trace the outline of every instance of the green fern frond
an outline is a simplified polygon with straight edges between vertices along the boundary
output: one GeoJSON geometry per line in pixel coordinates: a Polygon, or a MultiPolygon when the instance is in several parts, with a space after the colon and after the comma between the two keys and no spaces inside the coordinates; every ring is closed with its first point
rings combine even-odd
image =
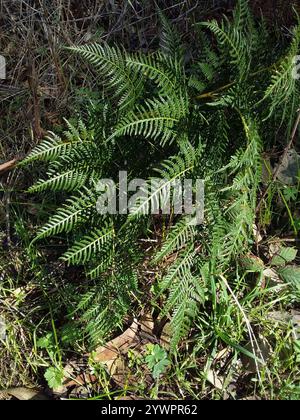
{"type": "MultiPolygon", "coordinates": [[[[190,246],[187,251],[185,251],[178,257],[176,261],[168,270],[167,274],[163,278],[160,283],[159,288],[160,286],[160,294],[164,292],[169,289],[171,285],[177,284],[177,280],[184,279],[188,272],[189,274],[194,263],[195,253],[190,246]]],[[[164,307],[164,314],[168,313],[172,304],[170,300],[168,304],[164,307]]]]}
{"type": "Polygon", "coordinates": [[[72,142],[62,142],[61,138],[54,134],[55,133],[50,133],[43,142],[34,149],[21,163],[22,165],[26,165],[31,162],[37,160],[43,160],[48,161],[56,159],[60,155],[65,153],[67,149],[69,149],[73,146],[72,142]]]}
{"type": "Polygon", "coordinates": [[[235,28],[234,27],[230,33],[227,29],[229,25],[227,20],[223,21],[220,25],[217,21],[213,20],[214,21],[203,23],[202,25],[210,30],[216,37],[219,42],[219,44],[222,48],[227,47],[231,58],[230,62],[234,66],[239,70],[240,77],[245,76],[248,72],[250,63],[247,60],[247,41],[244,40],[242,33],[235,28]]]}
{"type": "Polygon", "coordinates": [[[169,21],[165,16],[159,8],[158,13],[160,21],[162,26],[162,30],[160,38],[160,46],[163,53],[168,56],[180,63],[183,61],[184,53],[181,37],[175,27],[169,21]]]}
{"type": "Polygon", "coordinates": [[[256,215],[256,203],[262,169],[262,143],[254,121],[247,117],[241,116],[247,142],[246,147],[244,151],[239,150],[226,167],[227,170],[231,169],[230,176],[234,175],[232,183],[229,187],[224,188],[223,191],[229,193],[227,208],[224,214],[227,219],[227,224],[223,218],[222,225],[227,228],[221,232],[224,238],[223,246],[219,245],[218,238],[216,243],[219,265],[224,266],[229,263],[231,259],[248,251],[253,233],[252,233],[256,215]]]}
{"type": "Polygon", "coordinates": [[[183,218],[172,228],[161,249],[155,256],[153,260],[154,264],[158,263],[162,259],[176,251],[180,251],[186,244],[193,240],[195,233],[195,228],[190,222],[190,218],[183,218]]]}
{"type": "Polygon", "coordinates": [[[77,190],[81,188],[86,182],[89,176],[88,172],[78,172],[74,170],[70,170],[70,171],[59,174],[53,171],[47,173],[49,179],[45,180],[40,180],[34,185],[28,189],[29,194],[30,193],[40,192],[48,190],[55,191],[66,191],[68,192],[77,190]]]}
{"type": "Polygon", "coordinates": [[[104,245],[109,241],[113,240],[115,233],[114,228],[112,224],[107,224],[101,229],[96,229],[74,244],[61,258],[61,259],[69,264],[84,264],[99,253],[104,245]]]}
{"type": "Polygon", "coordinates": [[[101,263],[96,266],[96,267],[92,269],[87,272],[87,276],[92,279],[97,279],[111,267],[113,266],[115,256],[111,249],[107,249],[105,246],[104,249],[105,255],[100,257],[101,263]]]}
{"type": "Polygon", "coordinates": [[[188,110],[188,101],[186,96],[181,96],[174,98],[170,101],[162,97],[157,100],[150,100],[143,106],[138,107],[137,110],[132,111],[119,122],[111,138],[128,135],[133,136],[140,136],[146,138],[150,138],[155,140],[159,138],[161,145],[171,144],[176,139],[176,126],[182,118],[184,118],[188,110]]]}
{"type": "Polygon", "coordinates": [[[49,219],[48,223],[39,229],[34,240],[35,241],[65,232],[66,233],[70,232],[80,223],[84,221],[89,211],[96,207],[96,196],[88,190],[84,188],[78,195],[66,200],[66,203],[62,207],[58,209],[54,215],[49,219]]]}
{"type": "Polygon", "coordinates": [[[131,56],[127,57],[128,66],[133,68],[137,71],[142,71],[144,76],[154,81],[159,87],[162,95],[168,96],[171,92],[173,93],[176,88],[176,80],[174,80],[174,76],[170,70],[164,66],[164,59],[160,53],[150,55],[146,55],[138,54],[135,56],[131,56]]]}
{"type": "MultiPolygon", "coordinates": [[[[294,30],[294,35],[292,44],[288,53],[283,58],[272,74],[271,78],[271,82],[267,89],[263,98],[256,104],[259,105],[269,99],[270,105],[269,112],[266,118],[270,118],[274,113],[280,109],[283,109],[282,114],[284,118],[286,116],[295,95],[297,95],[298,80],[294,77],[293,72],[295,65],[294,59],[298,54],[300,46],[300,22],[294,30]]],[[[297,104],[300,103],[298,99],[297,104]]]]}
{"type": "Polygon", "coordinates": [[[187,297],[188,291],[186,291],[184,298],[180,303],[178,303],[173,312],[172,318],[170,324],[170,328],[172,332],[171,340],[170,345],[170,349],[171,353],[175,353],[182,338],[187,336],[191,328],[192,322],[196,317],[199,311],[196,303],[194,300],[187,297]]]}
{"type": "Polygon", "coordinates": [[[135,102],[142,92],[143,86],[143,80],[138,73],[130,72],[129,73],[126,58],[127,54],[116,47],[111,47],[107,45],[93,44],[79,47],[72,47],[71,50],[81,55],[85,59],[95,66],[103,77],[103,81],[108,90],[113,93],[114,97],[119,99],[119,106],[125,108],[135,102]]]}
{"type": "Polygon", "coordinates": [[[152,178],[148,180],[147,185],[141,188],[141,190],[144,194],[138,197],[134,205],[129,209],[130,213],[129,220],[149,214],[149,209],[157,209],[164,208],[166,201],[172,200],[169,194],[176,181],[182,179],[188,172],[193,171],[194,165],[190,160],[191,157],[189,153],[186,157],[176,156],[161,163],[161,167],[154,170],[162,177],[160,178],[152,178]]]}
{"type": "Polygon", "coordinates": [[[160,283],[160,294],[164,292],[168,291],[168,297],[161,314],[166,315],[171,312],[172,313],[171,324],[170,324],[172,332],[171,349],[174,352],[180,340],[188,334],[191,324],[201,307],[204,303],[206,298],[206,290],[201,279],[194,276],[191,271],[193,266],[195,266],[195,259],[197,251],[190,247],[179,256],[174,264],[169,268],[167,273],[160,283]]]}
{"type": "Polygon", "coordinates": [[[79,122],[79,129],[73,126],[69,121],[65,120],[69,130],[64,132],[66,140],[64,140],[53,132],[49,132],[49,136],[48,136],[37,146],[33,150],[21,163],[22,166],[26,165],[31,162],[38,160],[50,161],[54,161],[62,155],[66,155],[70,151],[74,150],[76,146],[82,144],[83,142],[88,143],[93,141],[93,131],[88,132],[86,128],[82,122],[79,122]]]}

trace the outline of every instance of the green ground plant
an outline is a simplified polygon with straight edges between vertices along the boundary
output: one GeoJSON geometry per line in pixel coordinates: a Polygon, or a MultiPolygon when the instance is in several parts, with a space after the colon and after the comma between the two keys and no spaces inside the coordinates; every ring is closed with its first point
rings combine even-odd
{"type": "Polygon", "coordinates": [[[239,269],[239,257],[250,251],[253,244],[253,230],[262,169],[262,154],[266,145],[272,146],[272,139],[265,134],[271,126],[286,126],[288,138],[299,105],[297,81],[292,77],[293,59],[299,49],[300,25],[295,28],[290,46],[277,57],[271,56],[265,48],[269,36],[263,24],[254,23],[246,1],[239,1],[232,19],[225,18],[222,22],[212,21],[197,25],[200,55],[186,64],[181,38],[162,15],[163,32],[160,51],[149,54],[129,54],[117,47],[104,44],[91,44],[71,49],[94,65],[103,82],[103,100],[90,105],[86,122],[80,120],[77,127],[67,122],[68,130],[61,137],[53,133],[32,151],[21,165],[26,165],[38,160],[49,162],[48,178],[39,180],[29,192],[58,191],[71,193],[66,202],[37,233],[35,241],[66,233],[74,243],[61,258],[67,264],[85,265],[88,277],[93,284],[78,302],[78,309],[89,333],[95,342],[107,337],[113,326],[120,325],[131,307],[131,297],[138,292],[138,271],[143,258],[137,240],[153,230],[153,220],[142,213],[151,200],[159,200],[160,188],[150,198],[141,202],[130,216],[100,216],[96,209],[97,194],[96,185],[103,178],[116,178],[116,170],[126,163],[132,178],[140,177],[149,178],[157,171],[168,183],[188,175],[193,179],[205,178],[206,186],[205,222],[195,229],[186,217],[170,220],[168,233],[153,259],[157,265],[176,251],[177,257],[173,265],[167,267],[159,280],[159,295],[166,295],[161,311],[163,315],[172,314],[172,350],[175,351],[180,340],[187,335],[206,301],[210,299],[208,288],[212,281],[219,282],[226,271],[227,276],[239,269]],[[215,49],[208,37],[210,31],[219,46],[215,49]]]}
{"type": "MultiPolygon", "coordinates": [[[[58,244],[62,250],[60,263],[71,268],[75,265],[81,284],[65,284],[60,298],[64,305],[64,325],[54,325],[59,313],[54,304],[57,288],[51,301],[51,322],[41,333],[36,348],[47,350],[46,377],[51,388],[63,380],[62,361],[65,337],[66,348],[94,347],[106,341],[136,315],[149,296],[152,310],[159,319],[170,321],[170,345],[167,351],[154,344],[145,360],[156,382],[151,394],[160,397],[159,381],[174,396],[199,398],[238,398],[239,390],[230,393],[228,387],[239,372],[241,359],[247,358],[245,374],[240,374],[242,382],[250,375],[248,391],[266,398],[296,398],[299,391],[299,340],[295,340],[292,326],[274,322],[263,316],[275,307],[280,311],[299,304],[299,272],[296,247],[283,245],[271,260],[259,254],[255,226],[266,231],[273,220],[277,197],[281,197],[288,227],[297,235],[298,231],[296,208],[299,201],[299,185],[292,187],[279,185],[270,172],[267,185],[263,181],[264,154],[270,150],[286,148],[292,137],[300,106],[299,81],[293,77],[294,57],[299,53],[300,23],[284,39],[268,30],[264,21],[253,18],[246,0],[238,0],[231,17],[194,24],[196,42],[188,56],[183,39],[159,10],[162,29],[159,50],[147,53],[137,52],[129,53],[119,46],[106,43],[89,43],[68,48],[68,54],[82,57],[82,63],[89,63],[98,76],[98,92],[92,92],[73,118],[65,121],[66,129],[63,133],[51,132],[20,164],[25,172],[37,164],[44,174],[28,191],[35,197],[45,197],[61,204],[45,221],[27,247],[37,267],[44,248],[58,244]],[[159,202],[161,186],[149,198],[140,201],[129,215],[100,215],[95,206],[99,197],[97,186],[100,180],[109,178],[118,182],[119,170],[128,170],[129,179],[144,178],[150,182],[157,173],[168,184],[185,178],[205,180],[205,217],[202,225],[194,226],[189,215],[147,215],[144,210],[152,203],[159,202]],[[145,271],[155,274],[145,298],[145,271]],[[219,353],[229,348],[228,369],[223,366],[219,353]],[[219,371],[223,380],[212,384],[211,371],[219,371]],[[145,252],[143,242],[156,244],[145,252]],[[268,345],[262,344],[262,335],[266,336],[268,345]],[[274,284],[274,273],[281,282],[274,284]],[[199,364],[199,353],[204,361],[199,364]]],[[[42,289],[48,293],[41,274],[42,289]]]]}

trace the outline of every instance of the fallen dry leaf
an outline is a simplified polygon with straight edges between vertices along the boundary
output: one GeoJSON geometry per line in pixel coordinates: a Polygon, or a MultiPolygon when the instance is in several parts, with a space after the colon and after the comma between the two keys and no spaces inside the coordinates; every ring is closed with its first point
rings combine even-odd
{"type": "Polygon", "coordinates": [[[131,385],[129,386],[137,385],[136,380],[135,382],[133,378],[131,372],[128,367],[125,360],[122,356],[119,356],[119,357],[112,361],[106,363],[108,370],[109,373],[117,385],[121,387],[121,388],[125,388],[126,385],[131,385]]]}
{"type": "Polygon", "coordinates": [[[18,400],[48,400],[49,398],[40,391],[42,390],[32,389],[23,387],[20,387],[16,388],[12,388],[2,391],[0,391],[0,400],[5,400],[10,398],[11,397],[15,398],[18,400]]]}
{"type": "Polygon", "coordinates": [[[93,355],[94,362],[100,362],[105,363],[117,359],[119,354],[126,352],[130,346],[134,343],[138,330],[139,323],[135,319],[131,326],[121,335],[114,339],[109,342],[104,346],[97,348],[93,355]]]}
{"type": "Polygon", "coordinates": [[[226,360],[231,354],[231,349],[229,348],[224,348],[224,349],[218,352],[214,359],[214,362],[218,362],[225,359],[226,360]]]}
{"type": "Polygon", "coordinates": [[[141,332],[145,333],[152,336],[153,335],[154,325],[153,317],[151,313],[149,311],[142,316],[140,323],[141,332]]]}
{"type": "MultiPolygon", "coordinates": [[[[148,313],[143,316],[140,322],[135,319],[131,326],[121,335],[110,341],[105,345],[98,348],[91,355],[94,362],[102,363],[111,377],[117,385],[123,388],[128,385],[133,386],[138,386],[137,380],[132,373],[129,367],[125,356],[130,348],[134,346],[140,354],[143,352],[143,345],[144,341],[140,341],[138,334],[139,327],[141,332],[148,336],[148,338],[153,335],[154,323],[152,315],[148,313]]],[[[72,386],[82,386],[92,382],[96,379],[91,375],[83,373],[77,376],[76,379],[70,380],[64,383],[64,389],[65,391],[72,386]]]]}
{"type": "Polygon", "coordinates": [[[270,285],[273,286],[278,286],[278,285],[283,283],[276,271],[270,268],[263,270],[263,274],[264,278],[268,278],[270,281],[270,285]]]}
{"type": "Polygon", "coordinates": [[[221,377],[216,374],[217,373],[212,370],[209,370],[206,374],[206,378],[215,388],[219,390],[223,390],[224,386],[224,378],[221,377]]]}
{"type": "Polygon", "coordinates": [[[164,327],[161,334],[160,340],[160,344],[165,350],[169,350],[170,348],[171,339],[172,335],[170,323],[168,322],[167,322],[164,327]]]}
{"type": "Polygon", "coordinates": [[[256,224],[253,224],[253,233],[257,244],[261,243],[263,240],[263,238],[256,224]]]}

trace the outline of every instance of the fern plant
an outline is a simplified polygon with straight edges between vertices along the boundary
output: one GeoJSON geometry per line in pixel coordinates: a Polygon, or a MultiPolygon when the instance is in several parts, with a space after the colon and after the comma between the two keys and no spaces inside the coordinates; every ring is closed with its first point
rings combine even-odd
{"type": "Polygon", "coordinates": [[[205,218],[202,225],[194,226],[189,215],[160,217],[161,223],[169,225],[159,247],[153,251],[151,264],[159,269],[159,278],[154,299],[161,308],[161,315],[170,317],[172,332],[171,349],[175,351],[182,338],[189,334],[198,315],[209,300],[211,279],[218,281],[219,274],[235,272],[240,256],[248,252],[253,245],[253,227],[260,184],[264,146],[275,145],[269,135],[274,125],[283,124],[290,127],[299,106],[299,83],[293,79],[291,68],[294,56],[299,49],[300,25],[295,28],[293,38],[285,51],[276,51],[277,57],[272,57],[266,47],[272,38],[267,32],[264,23],[253,20],[246,0],[239,0],[232,18],[224,18],[223,22],[211,21],[197,25],[198,44],[191,61],[184,56],[185,49],[180,36],[159,11],[163,30],[160,50],[149,54],[129,53],[118,47],[105,44],[96,44],[72,47],[71,50],[96,67],[103,92],[103,100],[91,104],[84,121],[79,120],[77,127],[66,121],[67,131],[60,137],[52,133],[28,155],[22,165],[44,160],[49,166],[47,178],[39,180],[29,191],[35,193],[47,190],[60,191],[66,196],[66,201],[37,233],[35,241],[61,235],[73,243],[60,258],[68,264],[84,266],[88,281],[86,289],[78,298],[76,312],[94,344],[106,338],[117,325],[121,326],[126,314],[135,310],[132,300],[143,290],[141,268],[145,259],[139,240],[146,237],[153,239],[156,217],[149,215],[147,209],[151,202],[158,206],[162,185],[158,186],[146,200],[140,200],[129,214],[106,215],[97,213],[96,204],[99,193],[96,186],[102,178],[117,179],[119,170],[127,170],[130,179],[145,178],[149,184],[157,172],[166,184],[188,176],[191,180],[205,179],[205,218]]]}

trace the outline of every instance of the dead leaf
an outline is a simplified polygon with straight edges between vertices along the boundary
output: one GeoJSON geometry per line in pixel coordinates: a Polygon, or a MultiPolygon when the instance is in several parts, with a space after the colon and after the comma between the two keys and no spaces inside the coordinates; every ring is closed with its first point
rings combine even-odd
{"type": "Polygon", "coordinates": [[[206,374],[206,378],[215,388],[219,390],[223,390],[224,386],[224,378],[221,377],[217,375],[215,371],[211,370],[209,370],[206,374]]]}
{"type": "Polygon", "coordinates": [[[79,387],[85,385],[93,384],[97,382],[97,377],[88,373],[83,373],[79,375],[74,379],[67,381],[69,382],[64,383],[64,388],[63,392],[59,392],[55,391],[57,393],[65,393],[67,389],[73,386],[79,387]]]}
{"type": "Polygon", "coordinates": [[[138,323],[136,319],[132,324],[123,334],[109,342],[104,346],[97,348],[93,355],[94,362],[99,362],[105,363],[117,359],[119,354],[126,352],[135,340],[138,330],[138,323]]]}
{"type": "Polygon", "coordinates": [[[217,354],[214,359],[214,362],[218,362],[223,360],[227,360],[228,358],[231,354],[231,349],[227,347],[228,348],[225,348],[219,352],[217,354]]]}
{"type": "Polygon", "coordinates": [[[293,327],[294,335],[296,340],[300,340],[300,312],[295,310],[292,310],[291,312],[293,327]]]}
{"type": "Polygon", "coordinates": [[[276,271],[270,268],[263,270],[263,276],[266,278],[270,279],[270,286],[278,286],[278,285],[283,283],[276,271]]]}
{"type": "Polygon", "coordinates": [[[286,328],[288,328],[288,325],[292,323],[293,331],[295,339],[298,340],[300,339],[300,312],[295,310],[290,311],[292,312],[282,311],[275,311],[269,312],[266,317],[272,321],[279,322],[286,325],[286,328]]]}
{"type": "Polygon", "coordinates": [[[148,335],[153,335],[154,325],[153,317],[151,313],[149,312],[143,315],[141,319],[140,324],[141,331],[147,334],[148,335]]]}
{"type": "Polygon", "coordinates": [[[257,225],[255,224],[253,224],[253,234],[255,238],[256,243],[258,244],[262,242],[263,240],[263,238],[259,230],[257,225]]]}
{"type": "Polygon", "coordinates": [[[160,340],[160,344],[165,350],[169,350],[171,341],[172,333],[171,329],[170,322],[167,322],[164,327],[161,334],[160,340]]]}
{"type": "Polygon", "coordinates": [[[12,397],[17,399],[18,400],[48,400],[49,398],[41,392],[41,390],[27,388],[23,387],[18,387],[20,388],[12,388],[2,391],[0,391],[0,400],[3,399],[9,399],[9,397],[12,397]]]}
{"type": "Polygon", "coordinates": [[[291,149],[285,157],[281,163],[278,172],[278,178],[283,184],[288,185],[297,185],[298,181],[298,177],[300,168],[300,156],[295,149],[291,149]]]}
{"type": "Polygon", "coordinates": [[[285,311],[272,311],[267,314],[267,318],[273,321],[279,322],[286,323],[290,322],[292,318],[290,313],[285,311]]]}
{"type": "Polygon", "coordinates": [[[122,388],[123,388],[127,385],[134,386],[132,385],[137,385],[136,381],[133,381],[131,372],[130,371],[123,357],[119,356],[118,358],[114,360],[107,363],[106,364],[108,368],[108,370],[112,378],[116,384],[122,388]]]}
{"type": "Polygon", "coordinates": [[[275,238],[269,245],[269,256],[271,260],[274,256],[275,256],[279,254],[282,247],[282,242],[278,239],[275,238]]]}

